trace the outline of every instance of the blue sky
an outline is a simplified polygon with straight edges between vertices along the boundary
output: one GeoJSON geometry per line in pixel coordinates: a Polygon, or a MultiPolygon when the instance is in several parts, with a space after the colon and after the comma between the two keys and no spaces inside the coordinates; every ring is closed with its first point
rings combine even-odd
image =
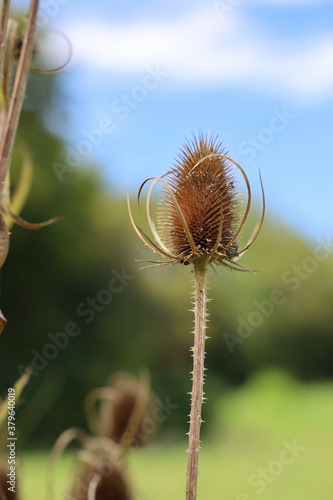
{"type": "MultiPolygon", "coordinates": [[[[168,169],[184,140],[199,130],[220,135],[233,158],[241,164],[249,176],[255,197],[261,196],[257,172],[260,167],[265,187],[268,211],[277,215],[296,232],[313,241],[318,237],[332,235],[333,141],[332,133],[333,107],[333,2],[321,0],[247,0],[205,1],[201,0],[133,1],[114,2],[103,0],[45,0],[40,3],[39,28],[62,30],[72,40],[73,57],[67,68],[61,72],[59,93],[67,99],[59,102],[55,121],[51,116],[47,118],[48,127],[68,141],[68,148],[58,162],[72,161],[71,168],[81,168],[85,162],[95,162],[100,168],[106,183],[124,194],[128,183],[133,192],[146,176],[162,174],[168,169]]],[[[62,42],[53,36],[50,50],[60,53],[66,50],[62,42]]],[[[13,5],[27,5],[27,2],[16,1],[13,5]]]]}

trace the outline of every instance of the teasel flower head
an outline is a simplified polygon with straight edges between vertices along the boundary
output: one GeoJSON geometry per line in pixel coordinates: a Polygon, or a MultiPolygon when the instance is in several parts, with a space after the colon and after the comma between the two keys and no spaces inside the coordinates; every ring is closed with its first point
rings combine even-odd
{"type": "Polygon", "coordinates": [[[154,421],[153,415],[157,406],[155,402],[156,398],[151,389],[150,384],[150,376],[148,370],[141,370],[139,377],[123,371],[113,374],[106,386],[92,390],[86,395],[85,402],[86,415],[89,427],[93,435],[98,436],[102,436],[111,440],[122,447],[124,454],[130,447],[140,447],[146,444],[149,439],[156,430],[157,426],[147,427],[147,423],[154,421]],[[97,412],[96,403],[100,404],[97,412]]]}
{"type": "Polygon", "coordinates": [[[90,453],[86,450],[81,452],[81,459],[84,466],[79,474],[75,479],[71,490],[66,498],[73,500],[133,500],[134,497],[130,480],[128,476],[127,468],[123,457],[106,457],[104,453],[90,453]]]}
{"type": "Polygon", "coordinates": [[[143,446],[156,429],[154,414],[156,406],[155,399],[150,387],[150,376],[148,370],[141,370],[139,378],[127,372],[118,372],[112,375],[106,385],[90,391],[85,398],[85,407],[88,426],[91,431],[91,435],[79,428],[70,428],[61,433],[54,445],[50,457],[48,469],[48,490],[50,500],[55,498],[56,467],[60,458],[68,446],[76,440],[81,446],[75,455],[73,481],[65,497],[68,500],[132,500],[137,497],[134,492],[127,464],[127,454],[131,448],[143,446]]]}
{"type": "Polygon", "coordinates": [[[240,257],[252,244],[259,234],[263,223],[265,208],[265,198],[260,175],[263,203],[262,216],[250,239],[243,249],[239,251],[238,238],[248,216],[251,204],[251,190],[248,178],[242,167],[234,160],[229,157],[218,137],[211,137],[200,134],[184,145],[172,169],[160,177],[149,177],[141,184],[138,194],[139,207],[142,189],[148,181],[152,181],[147,196],[147,217],[154,240],[149,237],[134,221],[128,200],[129,213],[134,228],[141,239],[155,252],[159,253],[164,258],[155,264],[180,263],[187,265],[199,260],[212,264],[223,265],[233,270],[251,271],[237,262],[240,257]],[[163,183],[163,188],[158,204],[156,224],[151,212],[151,199],[153,190],[158,183],[163,183]],[[236,179],[237,170],[244,179],[247,192],[247,202],[245,210],[242,215],[239,189],[236,179]]]}

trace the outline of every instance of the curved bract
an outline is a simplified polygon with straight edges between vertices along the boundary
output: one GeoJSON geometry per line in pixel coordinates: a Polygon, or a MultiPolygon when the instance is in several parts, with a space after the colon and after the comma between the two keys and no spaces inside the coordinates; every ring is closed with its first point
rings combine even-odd
{"type": "Polygon", "coordinates": [[[241,255],[250,247],[257,237],[262,227],[265,210],[265,200],[262,180],[259,172],[263,203],[262,216],[249,241],[242,250],[238,250],[237,239],[247,219],[251,205],[251,190],[248,178],[242,167],[225,153],[220,141],[202,135],[183,146],[174,167],[161,177],[149,177],[141,185],[138,192],[138,203],[140,208],[140,200],[143,188],[149,182],[153,182],[149,188],[146,201],[147,218],[153,238],[149,237],[133,220],[128,196],[128,206],[131,222],[140,239],[155,252],[160,254],[163,259],[155,264],[179,263],[188,264],[194,263],[197,259],[202,259],[212,264],[223,265],[231,269],[243,271],[251,271],[237,262],[241,255]],[[247,202],[244,214],[240,214],[239,192],[236,186],[235,174],[238,170],[245,182],[247,193],[247,202]],[[151,210],[152,193],[160,182],[163,188],[159,201],[155,225],[151,210]]]}

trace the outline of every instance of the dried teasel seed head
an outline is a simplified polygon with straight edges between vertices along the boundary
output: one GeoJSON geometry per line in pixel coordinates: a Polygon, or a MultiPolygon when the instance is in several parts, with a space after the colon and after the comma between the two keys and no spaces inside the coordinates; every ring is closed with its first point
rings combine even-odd
{"type": "Polygon", "coordinates": [[[220,140],[200,134],[182,148],[173,168],[161,177],[150,177],[141,184],[138,194],[139,205],[142,189],[148,181],[153,181],[147,196],[147,217],[155,242],[136,224],[133,218],[128,197],[129,214],[133,227],[143,242],[155,252],[160,254],[164,259],[154,265],[172,263],[193,264],[198,260],[225,266],[233,270],[252,271],[236,262],[243,253],[250,247],[257,237],[262,227],[265,210],[265,200],[262,182],[260,177],[263,201],[262,216],[250,239],[243,249],[239,251],[237,239],[249,214],[251,202],[251,190],[248,178],[242,167],[226,154],[220,140]],[[240,173],[246,185],[247,193],[247,204],[244,212],[241,216],[239,193],[235,176],[236,172],[240,173]],[[151,213],[151,198],[153,190],[160,181],[164,187],[159,201],[156,226],[151,213]]]}
{"type": "Polygon", "coordinates": [[[125,448],[132,447],[139,447],[145,444],[149,437],[152,431],[147,429],[146,423],[148,419],[151,421],[151,414],[154,407],[153,398],[150,389],[150,382],[147,373],[141,374],[139,379],[132,375],[126,372],[120,372],[112,377],[110,381],[110,385],[114,390],[114,394],[112,400],[106,400],[101,403],[101,414],[103,425],[103,430],[102,434],[116,443],[121,443],[125,448]]]}
{"type": "Polygon", "coordinates": [[[68,498],[75,500],[88,500],[92,499],[97,500],[133,500],[133,497],[126,472],[120,465],[105,461],[99,461],[98,464],[87,464],[77,479],[68,498]]]}
{"type": "Polygon", "coordinates": [[[174,198],[166,190],[161,201],[158,214],[160,234],[163,242],[171,251],[175,255],[186,262],[202,257],[219,261],[223,253],[227,256],[236,255],[238,246],[236,241],[231,242],[239,225],[240,216],[238,195],[233,167],[227,159],[223,157],[226,153],[220,141],[201,136],[185,145],[182,149],[175,166],[165,178],[171,188],[174,198]],[[179,208],[186,222],[192,242],[184,230],[184,223],[180,215],[179,208]]]}

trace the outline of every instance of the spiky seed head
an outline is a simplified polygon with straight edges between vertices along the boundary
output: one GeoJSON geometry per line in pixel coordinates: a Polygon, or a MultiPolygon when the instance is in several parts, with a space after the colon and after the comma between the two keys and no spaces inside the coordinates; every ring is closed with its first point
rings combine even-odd
{"type": "Polygon", "coordinates": [[[95,500],[133,500],[133,498],[130,486],[124,470],[120,467],[111,463],[104,461],[105,462],[100,462],[98,467],[91,464],[87,465],[83,470],[80,476],[77,478],[68,498],[75,500],[88,500],[92,498],[95,500]]]}
{"type": "Polygon", "coordinates": [[[127,199],[130,218],[135,231],[144,243],[164,259],[153,264],[158,265],[172,263],[193,264],[199,261],[204,265],[208,262],[215,264],[221,264],[231,269],[254,272],[236,262],[240,257],[253,243],[259,234],[263,223],[265,211],[265,199],[262,181],[259,173],[262,192],[263,206],[261,219],[245,247],[239,251],[237,240],[248,216],[251,204],[251,190],[248,178],[242,167],[225,153],[221,140],[200,134],[182,148],[173,168],[161,177],[149,177],[141,184],[138,194],[138,202],[140,207],[140,198],[143,188],[148,181],[153,181],[147,196],[147,217],[155,242],[134,221],[130,207],[129,194],[127,199]],[[247,193],[247,205],[241,218],[239,194],[235,181],[235,171],[240,172],[246,185],[247,193]],[[156,227],[151,211],[151,198],[153,190],[160,181],[164,186],[159,202],[156,227]]]}
{"type": "Polygon", "coordinates": [[[239,206],[238,193],[235,185],[234,170],[232,165],[223,157],[226,153],[220,141],[216,138],[211,138],[201,135],[189,142],[182,148],[174,166],[170,172],[165,178],[174,194],[174,198],[165,190],[159,208],[159,227],[163,242],[177,257],[185,262],[189,262],[196,258],[206,258],[219,261],[225,252],[226,256],[235,255],[238,247],[236,241],[232,242],[231,246],[227,247],[234,235],[239,224],[239,206]],[[174,199],[176,200],[186,222],[197,252],[193,251],[174,199]]]}
{"type": "Polygon", "coordinates": [[[103,401],[101,405],[102,429],[102,434],[116,443],[121,443],[127,447],[139,447],[144,445],[152,433],[148,431],[146,424],[147,420],[151,420],[152,412],[155,407],[153,400],[153,396],[147,378],[141,375],[139,379],[126,372],[121,372],[114,375],[110,381],[110,385],[114,390],[114,398],[110,401],[103,401]]]}

